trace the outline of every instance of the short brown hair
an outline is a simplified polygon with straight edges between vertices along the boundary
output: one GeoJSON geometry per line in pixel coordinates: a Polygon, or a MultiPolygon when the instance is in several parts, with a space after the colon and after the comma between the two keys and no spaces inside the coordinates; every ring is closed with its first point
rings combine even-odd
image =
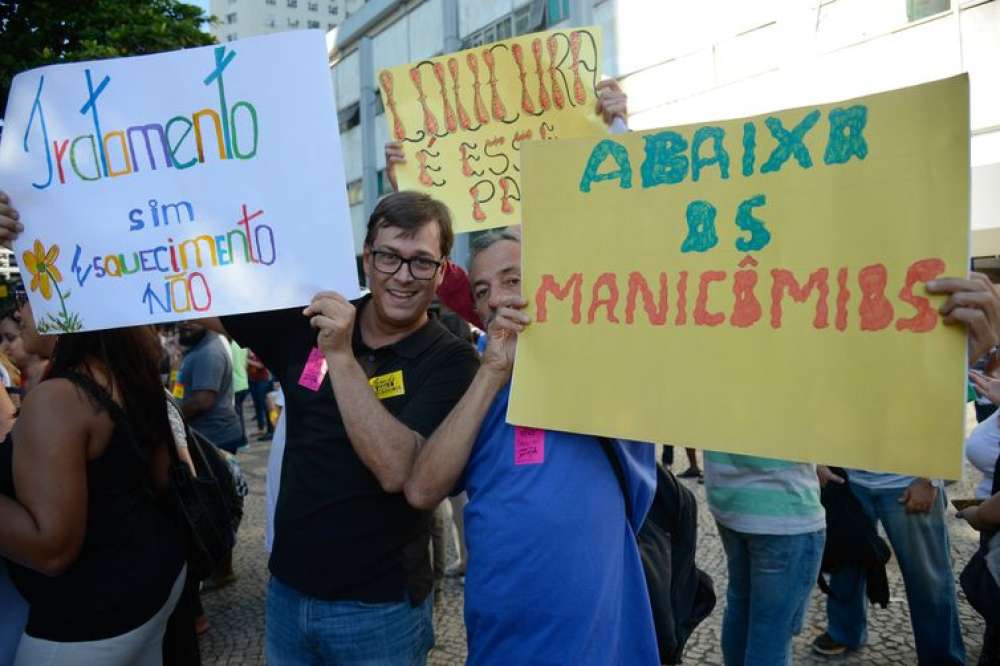
{"type": "Polygon", "coordinates": [[[448,256],[452,247],[454,237],[450,212],[446,205],[426,194],[413,191],[390,193],[378,202],[368,221],[365,242],[365,247],[371,247],[378,230],[389,227],[401,228],[406,236],[415,235],[420,228],[432,222],[436,222],[440,232],[440,246],[442,258],[448,256]]]}

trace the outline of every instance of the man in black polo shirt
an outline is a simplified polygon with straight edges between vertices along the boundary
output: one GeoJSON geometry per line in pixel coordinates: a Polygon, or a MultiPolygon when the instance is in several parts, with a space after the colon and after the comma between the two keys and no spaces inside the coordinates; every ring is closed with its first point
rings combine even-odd
{"type": "Polygon", "coordinates": [[[287,432],[268,589],[266,628],[267,658],[270,664],[423,664],[433,643],[431,573],[428,554],[429,514],[411,509],[402,493],[420,444],[431,434],[466,390],[479,364],[473,350],[427,316],[427,310],[441,281],[453,238],[448,208],[426,195],[407,191],[384,197],[369,219],[363,259],[371,295],[351,302],[335,292],[321,292],[304,311],[298,308],[222,318],[222,325],[240,345],[254,350],[280,382],[286,396],[287,432]]]}

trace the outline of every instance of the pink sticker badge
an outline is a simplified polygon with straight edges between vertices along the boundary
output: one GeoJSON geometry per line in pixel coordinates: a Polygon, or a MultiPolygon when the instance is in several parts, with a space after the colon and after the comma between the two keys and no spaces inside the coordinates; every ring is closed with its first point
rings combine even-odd
{"type": "Polygon", "coordinates": [[[545,430],[515,426],[514,457],[514,465],[526,465],[543,464],[544,458],[545,430]]]}
{"type": "Polygon", "coordinates": [[[298,382],[300,386],[302,386],[312,391],[318,391],[327,372],[327,362],[322,352],[317,347],[313,347],[310,353],[298,382]]]}

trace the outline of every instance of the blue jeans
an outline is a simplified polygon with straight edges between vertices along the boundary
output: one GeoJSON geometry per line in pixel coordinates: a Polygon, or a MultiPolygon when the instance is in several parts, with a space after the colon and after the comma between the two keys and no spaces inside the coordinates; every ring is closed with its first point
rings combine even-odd
{"type": "Polygon", "coordinates": [[[722,648],[726,666],[759,665],[773,666],[792,663],[791,640],[800,630],[810,593],[817,580],[825,542],[825,530],[795,535],[763,535],[738,532],[718,524],[718,530],[727,558],[729,579],[722,631],[722,648]]]}
{"type": "Polygon", "coordinates": [[[432,612],[433,594],[420,605],[412,608],[409,602],[372,604],[352,601],[327,601],[309,598],[271,576],[268,585],[266,607],[266,646],[267,662],[272,666],[423,666],[434,643],[432,612]]]}
{"type": "MultiPolygon", "coordinates": [[[[955,583],[949,550],[944,491],[940,490],[930,512],[925,514],[908,514],[898,500],[904,489],[870,489],[851,483],[851,489],[859,500],[868,519],[881,521],[902,572],[918,656],[919,664],[965,664],[965,653],[958,616],[955,583]]],[[[867,620],[866,575],[859,566],[843,566],[830,576],[831,592],[827,599],[828,633],[837,643],[856,649],[867,642],[867,620]]]]}

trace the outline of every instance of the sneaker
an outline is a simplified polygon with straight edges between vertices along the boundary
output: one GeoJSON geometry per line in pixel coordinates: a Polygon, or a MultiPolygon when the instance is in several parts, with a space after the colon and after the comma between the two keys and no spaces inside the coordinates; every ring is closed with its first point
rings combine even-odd
{"type": "Polygon", "coordinates": [[[697,478],[702,476],[702,473],[700,469],[696,467],[689,467],[686,471],[678,475],[678,478],[687,479],[697,478]]]}
{"type": "Polygon", "coordinates": [[[837,643],[829,634],[824,632],[813,641],[812,646],[812,650],[818,654],[828,656],[834,656],[843,654],[848,650],[847,646],[837,643]]]}

